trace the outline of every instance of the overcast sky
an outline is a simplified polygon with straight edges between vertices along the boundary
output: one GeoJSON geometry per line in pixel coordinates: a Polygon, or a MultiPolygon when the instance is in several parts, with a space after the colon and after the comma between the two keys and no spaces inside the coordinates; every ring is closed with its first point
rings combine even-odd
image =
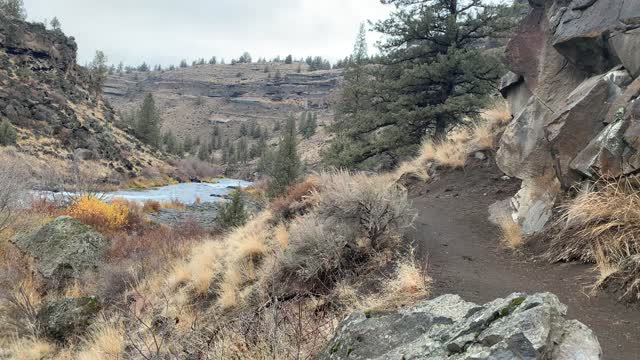
{"type": "MultiPolygon", "coordinates": [[[[381,5],[379,0],[131,0],[24,0],[29,19],[33,21],[41,21],[58,16],[65,34],[75,37],[79,47],[78,62],[83,65],[92,58],[96,50],[103,50],[108,56],[111,63],[123,62],[128,65],[137,65],[145,61],[150,64],[177,64],[181,59],[208,58],[215,55],[226,59],[237,58],[245,51],[249,51],[254,58],[293,54],[295,58],[311,55],[321,55],[334,61],[351,53],[360,22],[384,18],[390,10],[389,6],[381,5]]],[[[377,38],[375,34],[369,34],[368,42],[373,43],[377,38]]]]}

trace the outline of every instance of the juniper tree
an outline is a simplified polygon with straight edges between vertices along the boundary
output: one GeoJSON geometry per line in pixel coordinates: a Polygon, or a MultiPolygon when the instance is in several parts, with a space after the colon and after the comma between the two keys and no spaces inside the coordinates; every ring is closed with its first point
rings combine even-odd
{"type": "Polygon", "coordinates": [[[373,29],[385,35],[379,46],[383,56],[380,66],[375,66],[376,72],[369,74],[366,66],[364,78],[352,69],[345,74],[347,84],[343,91],[343,98],[337,110],[337,124],[334,128],[338,133],[325,159],[330,159],[333,165],[352,166],[386,152],[402,156],[413,152],[424,136],[444,137],[449,126],[459,123],[466,117],[476,117],[482,107],[486,105],[489,96],[495,89],[495,83],[502,73],[502,67],[499,60],[484,53],[481,48],[482,41],[496,34],[503,33],[513,26],[513,18],[507,15],[508,7],[503,4],[486,0],[382,0],[383,3],[393,5],[395,9],[388,19],[375,23],[373,29]]]}
{"type": "Polygon", "coordinates": [[[188,66],[188,64],[186,60],[184,59],[182,60],[181,60],[180,64],[180,68],[187,68],[188,66]]]}
{"type": "Polygon", "coordinates": [[[231,196],[231,200],[223,206],[218,216],[218,220],[221,226],[225,228],[229,228],[238,227],[244,225],[247,220],[247,216],[246,212],[244,208],[244,204],[241,193],[240,191],[234,191],[231,196]]]}
{"type": "Polygon", "coordinates": [[[7,119],[3,119],[0,123],[0,146],[8,146],[16,144],[17,138],[17,131],[13,126],[7,119]]]}
{"type": "Polygon", "coordinates": [[[109,69],[107,65],[108,58],[103,51],[97,50],[94,57],[92,61],[89,65],[89,74],[93,90],[97,93],[101,92],[102,87],[107,77],[109,69]]]}
{"type": "Polygon", "coordinates": [[[288,55],[285,59],[285,64],[292,64],[293,62],[293,60],[292,55],[288,55]]]}
{"type": "Polygon", "coordinates": [[[135,122],[135,132],[137,137],[144,142],[154,146],[158,146],[161,139],[160,131],[161,127],[161,120],[160,115],[155,103],[154,96],[150,93],[146,95],[142,105],[137,115],[135,122]]]}
{"type": "Polygon", "coordinates": [[[163,138],[164,148],[166,152],[172,154],[176,154],[177,150],[177,141],[175,136],[171,131],[167,131],[163,136],[163,138]]]}
{"type": "Polygon", "coordinates": [[[186,136],[183,143],[183,148],[184,152],[189,153],[191,153],[192,150],[194,145],[193,139],[190,135],[186,135],[186,136]]]}
{"type": "Polygon", "coordinates": [[[50,22],[50,24],[51,28],[55,31],[61,31],[61,24],[58,18],[56,17],[54,17],[50,22]]]}
{"type": "Polygon", "coordinates": [[[275,159],[269,171],[272,179],[269,185],[268,193],[270,197],[275,197],[284,193],[289,186],[298,180],[301,174],[301,162],[297,152],[296,125],[295,117],[289,116],[283,135],[279,143],[275,159]]]}

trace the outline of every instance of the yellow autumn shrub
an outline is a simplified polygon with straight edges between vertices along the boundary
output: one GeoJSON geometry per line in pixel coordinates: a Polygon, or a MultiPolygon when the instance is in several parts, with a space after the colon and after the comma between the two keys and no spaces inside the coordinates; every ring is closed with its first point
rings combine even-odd
{"type": "Polygon", "coordinates": [[[109,203],[102,200],[95,196],[89,195],[83,195],[75,200],[68,208],[69,215],[76,218],[84,223],[92,226],[101,231],[113,231],[121,229],[128,225],[129,215],[129,208],[126,202],[115,200],[109,203]]]}

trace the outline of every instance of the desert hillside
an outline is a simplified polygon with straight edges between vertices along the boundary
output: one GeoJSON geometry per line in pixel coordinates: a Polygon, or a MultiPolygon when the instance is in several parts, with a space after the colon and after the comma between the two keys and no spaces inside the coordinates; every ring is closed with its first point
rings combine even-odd
{"type": "Polygon", "coordinates": [[[248,64],[237,64],[232,65],[208,64],[196,65],[168,70],[117,72],[109,76],[104,86],[105,97],[123,117],[139,108],[145,95],[150,93],[154,95],[162,121],[162,131],[172,131],[182,142],[188,137],[195,141],[208,142],[216,125],[220,128],[223,140],[236,141],[242,137],[240,131],[242,125],[258,124],[268,134],[269,142],[274,145],[281,134],[276,125],[285,123],[288,115],[312,112],[317,115],[319,128],[317,136],[301,141],[300,148],[303,160],[312,165],[317,165],[320,160],[319,150],[328,135],[324,128],[333,122],[333,112],[330,105],[335,102],[342,71],[338,70],[309,71],[309,66],[305,63],[286,64],[282,63],[248,64]]]}
{"type": "Polygon", "coordinates": [[[60,30],[48,30],[42,25],[1,17],[0,26],[0,104],[0,121],[7,121],[17,134],[11,142],[16,152],[6,156],[18,157],[30,166],[34,174],[40,177],[65,178],[73,160],[77,159],[83,176],[99,181],[117,183],[123,179],[136,176],[146,167],[161,167],[164,163],[159,152],[145,145],[116,126],[117,114],[101,95],[101,91],[92,86],[93,81],[89,71],[77,65],[76,60],[77,46],[73,38],[65,36],[60,30]]]}

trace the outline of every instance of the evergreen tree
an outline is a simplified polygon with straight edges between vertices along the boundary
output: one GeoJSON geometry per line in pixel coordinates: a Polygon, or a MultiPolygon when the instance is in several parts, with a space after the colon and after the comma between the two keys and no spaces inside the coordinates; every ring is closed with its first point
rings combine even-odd
{"type": "Polygon", "coordinates": [[[203,161],[207,161],[208,160],[210,155],[209,150],[209,145],[205,143],[206,144],[201,144],[199,148],[198,153],[197,155],[199,160],[203,161]]]}
{"type": "Polygon", "coordinates": [[[103,84],[106,80],[109,70],[107,64],[108,59],[104,52],[98,50],[95,54],[94,58],[89,65],[89,73],[93,89],[97,93],[101,93],[103,84]]]}
{"type": "Polygon", "coordinates": [[[232,228],[241,226],[245,224],[247,220],[247,216],[246,212],[244,208],[244,204],[241,193],[240,191],[234,191],[231,196],[230,202],[224,205],[221,210],[218,216],[218,220],[222,227],[227,228],[232,228]]]}
{"type": "Polygon", "coordinates": [[[0,0],[0,14],[13,18],[19,19],[24,21],[27,17],[26,10],[25,11],[23,0],[0,0]]]}
{"type": "Polygon", "coordinates": [[[0,125],[0,146],[7,146],[16,144],[17,138],[17,134],[16,130],[13,126],[7,119],[3,119],[0,125]]]}
{"type": "Polygon", "coordinates": [[[285,64],[292,64],[293,62],[293,60],[292,55],[288,55],[285,59],[285,64]]]}
{"type": "Polygon", "coordinates": [[[161,119],[152,94],[150,93],[146,95],[142,105],[137,115],[135,130],[136,136],[145,143],[158,147],[161,139],[161,134],[160,130],[161,126],[161,119]]]}
{"type": "Polygon", "coordinates": [[[51,28],[55,31],[61,31],[61,24],[58,18],[54,16],[50,23],[51,28]]]}
{"type": "Polygon", "coordinates": [[[297,153],[296,125],[296,121],[293,116],[289,116],[282,139],[280,141],[275,159],[270,170],[270,175],[272,179],[269,185],[268,193],[270,197],[275,197],[284,193],[289,186],[298,180],[301,174],[301,162],[297,153]]]}
{"type": "Polygon", "coordinates": [[[187,68],[188,66],[188,64],[186,60],[184,59],[182,60],[181,60],[180,64],[180,68],[187,68]]]}
{"type": "Polygon", "coordinates": [[[183,143],[183,149],[185,153],[187,153],[191,154],[194,145],[192,137],[190,135],[186,135],[186,136],[183,143]]]}
{"type": "Polygon", "coordinates": [[[150,69],[146,62],[144,62],[139,66],[138,66],[137,70],[141,72],[148,72],[150,69]]]}
{"type": "Polygon", "coordinates": [[[240,136],[246,136],[248,134],[248,130],[246,124],[243,122],[240,127],[239,134],[240,132],[240,136]]]}
{"type": "Polygon", "coordinates": [[[390,18],[374,24],[374,30],[385,35],[380,47],[383,54],[381,66],[372,68],[365,66],[364,43],[358,35],[351,62],[345,72],[345,88],[336,110],[336,124],[333,128],[337,134],[324,158],[329,165],[352,166],[367,161],[373,163],[377,155],[387,152],[400,156],[412,154],[425,135],[443,137],[450,126],[460,122],[466,117],[475,118],[494,90],[494,83],[502,74],[501,61],[484,53],[480,46],[485,39],[513,27],[512,18],[505,15],[506,6],[485,0],[385,0],[384,3],[394,5],[395,9],[390,18]]]}
{"type": "Polygon", "coordinates": [[[163,136],[163,140],[164,146],[166,152],[172,154],[176,154],[177,152],[177,140],[175,136],[171,131],[167,131],[163,136]]]}
{"type": "Polygon", "coordinates": [[[218,64],[217,63],[217,58],[218,57],[214,56],[209,60],[209,64],[214,65],[218,64]]]}
{"type": "Polygon", "coordinates": [[[121,61],[118,65],[117,70],[118,74],[121,75],[122,75],[124,67],[123,63],[121,61]]]}
{"type": "Polygon", "coordinates": [[[245,137],[242,137],[239,141],[237,145],[237,158],[239,162],[241,162],[245,164],[248,162],[249,158],[249,152],[248,145],[247,141],[245,137]]]}

